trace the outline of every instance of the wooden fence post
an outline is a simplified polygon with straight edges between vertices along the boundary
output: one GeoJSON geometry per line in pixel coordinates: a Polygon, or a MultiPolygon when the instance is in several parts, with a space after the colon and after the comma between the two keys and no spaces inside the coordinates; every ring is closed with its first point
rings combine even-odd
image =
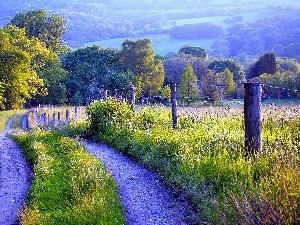
{"type": "Polygon", "coordinates": [[[58,123],[62,122],[61,121],[61,112],[58,112],[58,123]]]}
{"type": "Polygon", "coordinates": [[[177,93],[176,89],[176,85],[177,84],[173,83],[171,85],[171,94],[172,110],[172,114],[173,128],[176,128],[178,124],[177,111],[177,106],[176,91],[177,93]]]}
{"type": "Polygon", "coordinates": [[[74,112],[74,117],[77,118],[78,114],[78,107],[79,106],[75,105],[74,112]]]}
{"type": "Polygon", "coordinates": [[[66,122],[70,121],[69,120],[69,111],[70,110],[66,109],[66,122]]]}
{"type": "Polygon", "coordinates": [[[48,124],[47,123],[47,115],[48,114],[44,113],[43,113],[42,117],[43,115],[44,125],[48,124]]]}
{"type": "Polygon", "coordinates": [[[56,113],[53,113],[53,117],[52,122],[54,125],[56,122],[56,113]]]}
{"type": "Polygon", "coordinates": [[[255,152],[261,150],[262,146],[262,126],[261,105],[262,87],[260,83],[245,83],[244,85],[245,89],[244,108],[245,131],[245,148],[247,155],[255,152]]]}
{"type": "Polygon", "coordinates": [[[135,98],[135,88],[132,84],[130,87],[130,98],[132,110],[134,112],[135,98]]]}

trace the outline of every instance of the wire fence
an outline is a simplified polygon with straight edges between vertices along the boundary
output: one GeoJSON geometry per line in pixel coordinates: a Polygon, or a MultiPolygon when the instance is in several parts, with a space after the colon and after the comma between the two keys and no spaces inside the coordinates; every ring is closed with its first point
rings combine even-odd
{"type": "MultiPolygon", "coordinates": [[[[207,118],[217,120],[222,119],[225,117],[237,117],[244,122],[245,138],[245,146],[249,146],[249,151],[256,149],[261,149],[262,137],[262,121],[275,115],[278,117],[282,118],[282,123],[289,118],[298,118],[300,114],[300,103],[298,99],[296,100],[297,104],[292,105],[288,107],[276,105],[272,103],[262,103],[263,90],[262,89],[264,86],[258,83],[245,83],[245,98],[226,101],[222,101],[217,105],[213,107],[209,102],[194,102],[189,104],[185,104],[177,99],[176,85],[171,85],[171,99],[167,101],[158,98],[153,101],[148,98],[142,98],[136,99],[135,92],[135,88],[131,85],[129,95],[125,98],[115,95],[110,97],[117,98],[122,101],[126,101],[132,105],[132,110],[137,113],[141,109],[157,103],[162,107],[164,107],[172,111],[172,122],[175,129],[178,125],[178,120],[180,117],[187,116],[191,118],[196,122],[201,122],[202,120],[207,118]]],[[[86,119],[87,115],[84,106],[77,106],[57,107],[49,105],[34,108],[32,112],[34,115],[36,122],[39,126],[60,125],[67,123],[74,120],[86,119]]],[[[109,97],[106,90],[101,99],[105,99],[109,97]]]]}

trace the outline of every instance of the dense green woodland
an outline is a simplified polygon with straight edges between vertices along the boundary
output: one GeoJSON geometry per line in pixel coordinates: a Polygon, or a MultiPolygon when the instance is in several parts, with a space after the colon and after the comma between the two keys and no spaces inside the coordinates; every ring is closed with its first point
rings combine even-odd
{"type": "Polygon", "coordinates": [[[170,97],[169,83],[174,83],[178,85],[178,97],[189,104],[201,100],[208,100],[214,103],[225,98],[241,98],[243,94],[243,81],[251,79],[266,84],[264,97],[289,98],[297,97],[297,93],[290,91],[299,89],[299,76],[300,66],[297,60],[290,57],[281,57],[275,52],[265,52],[254,60],[250,65],[244,65],[235,59],[222,57],[216,58],[211,57],[205,48],[193,46],[184,46],[176,53],[167,56],[155,55],[150,39],[141,39],[134,41],[126,38],[119,49],[105,48],[98,46],[86,47],[73,50],[63,42],[63,36],[68,28],[66,18],[43,10],[33,10],[25,13],[17,13],[6,25],[0,29],[0,110],[6,110],[41,104],[68,104],[85,105],[96,99],[101,98],[104,90],[108,90],[108,95],[128,98],[130,85],[134,85],[137,97],[145,97],[159,101],[168,101],[170,97]],[[279,86],[276,90],[267,88],[271,86],[279,86]]]}

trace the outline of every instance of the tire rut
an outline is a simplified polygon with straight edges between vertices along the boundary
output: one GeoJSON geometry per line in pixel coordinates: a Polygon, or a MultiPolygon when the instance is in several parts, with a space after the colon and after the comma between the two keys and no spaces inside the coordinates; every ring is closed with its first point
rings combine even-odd
{"type": "Polygon", "coordinates": [[[173,197],[171,192],[162,185],[157,175],[142,167],[136,164],[127,157],[121,154],[116,152],[108,146],[90,142],[84,142],[83,144],[90,153],[101,159],[107,168],[113,175],[118,185],[120,198],[125,211],[126,224],[131,225],[187,225],[192,217],[193,211],[189,204],[182,199],[177,199],[173,197]]]}
{"type": "Polygon", "coordinates": [[[29,165],[23,157],[21,149],[10,139],[6,135],[10,129],[13,119],[12,117],[8,123],[4,133],[0,135],[0,161],[1,159],[0,169],[0,225],[6,225],[19,224],[19,219],[18,214],[22,209],[27,198],[27,194],[30,186],[31,180],[31,170],[29,165]]]}

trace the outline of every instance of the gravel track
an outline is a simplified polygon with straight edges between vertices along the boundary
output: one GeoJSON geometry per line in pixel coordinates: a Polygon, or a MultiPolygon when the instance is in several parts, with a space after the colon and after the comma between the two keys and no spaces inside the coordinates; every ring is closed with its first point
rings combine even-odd
{"type": "Polygon", "coordinates": [[[31,178],[31,170],[29,165],[23,157],[22,154],[22,150],[10,139],[6,135],[10,128],[13,120],[13,117],[8,123],[6,129],[4,133],[0,135],[0,189],[0,225],[7,225],[18,224],[18,212],[22,209],[23,205],[26,200],[31,178]]]}
{"type": "Polygon", "coordinates": [[[84,142],[84,145],[90,153],[101,159],[110,172],[112,173],[118,184],[120,198],[125,210],[126,224],[131,225],[188,225],[188,220],[193,214],[191,207],[182,199],[177,199],[173,197],[171,192],[162,185],[157,175],[136,164],[127,157],[121,154],[116,152],[110,147],[90,142],[84,142]]]}

